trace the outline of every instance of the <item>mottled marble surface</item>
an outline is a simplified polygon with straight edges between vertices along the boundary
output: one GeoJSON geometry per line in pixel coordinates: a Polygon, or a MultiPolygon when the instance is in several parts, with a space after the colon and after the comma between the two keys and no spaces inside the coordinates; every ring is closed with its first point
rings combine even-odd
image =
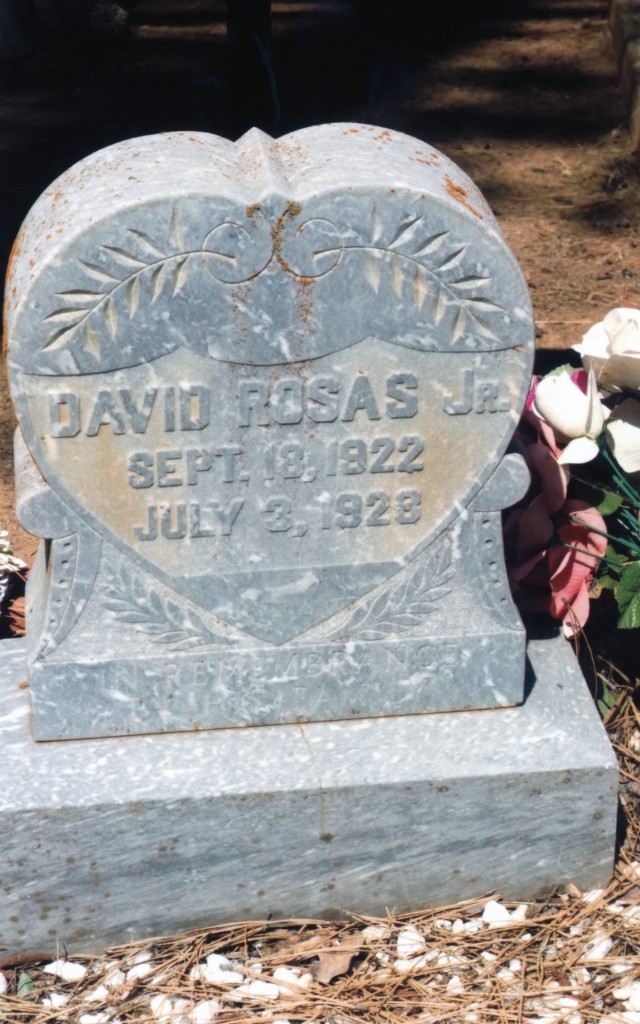
{"type": "Polygon", "coordinates": [[[22,434],[17,441],[19,515],[26,528],[51,541],[46,563],[31,578],[28,597],[29,670],[36,736],[43,740],[508,706],[522,701],[526,636],[512,603],[504,568],[499,512],[526,491],[527,475],[517,456],[504,457],[528,389],[533,355],[533,319],[525,281],[485,200],[460,168],[421,140],[373,126],[331,123],[273,139],[254,129],[235,143],[203,133],[174,132],[121,142],[81,161],[53,183],[31,210],[19,236],[7,286],[10,383],[22,434]]]}
{"type": "Polygon", "coordinates": [[[617,764],[569,644],[559,639],[529,642],[531,692],[523,707],[491,710],[108,739],[35,743],[30,732],[24,641],[0,642],[0,942],[11,949],[46,948],[64,942],[69,950],[96,949],[110,942],[233,919],[290,916],[328,916],[348,910],[373,914],[453,901],[496,890],[509,898],[528,898],[571,880],[585,889],[605,884],[612,868],[617,802],[617,764]]]}

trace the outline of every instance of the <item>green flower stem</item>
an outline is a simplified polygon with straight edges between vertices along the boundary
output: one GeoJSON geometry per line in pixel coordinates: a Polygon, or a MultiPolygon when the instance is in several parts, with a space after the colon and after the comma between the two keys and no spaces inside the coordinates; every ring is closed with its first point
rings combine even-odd
{"type": "Polygon", "coordinates": [[[609,451],[607,447],[602,446],[600,450],[605,459],[609,464],[612,470],[613,478],[616,484],[625,495],[631,503],[640,509],[640,495],[623,474],[619,465],[609,451]]]}
{"type": "Polygon", "coordinates": [[[561,546],[569,550],[586,555],[591,558],[595,558],[599,563],[603,563],[610,566],[615,569],[619,568],[619,564],[616,561],[609,558],[605,555],[597,555],[593,552],[575,546],[562,541],[561,546]]]}
{"type": "Polygon", "coordinates": [[[584,527],[589,531],[595,533],[608,539],[614,544],[621,544],[633,552],[636,556],[640,556],[640,544],[628,541],[620,537],[615,537],[606,531],[598,529],[574,516],[570,515],[568,518],[573,522],[584,527]]]}
{"type": "Polygon", "coordinates": [[[634,515],[627,507],[623,506],[619,509],[620,518],[624,519],[629,527],[633,529],[640,537],[640,523],[636,515],[634,515]]]}

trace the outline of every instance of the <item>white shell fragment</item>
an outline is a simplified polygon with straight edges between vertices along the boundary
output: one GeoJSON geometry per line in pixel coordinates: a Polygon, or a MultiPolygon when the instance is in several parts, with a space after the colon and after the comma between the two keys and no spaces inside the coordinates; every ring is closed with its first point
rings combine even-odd
{"type": "Polygon", "coordinates": [[[484,926],[482,918],[477,917],[466,921],[458,919],[453,923],[452,930],[452,934],[472,934],[481,930],[484,926]]]}
{"type": "Polygon", "coordinates": [[[512,922],[522,922],[526,920],[528,911],[528,904],[524,903],[520,903],[514,910],[510,912],[510,917],[512,922]]]}
{"type": "Polygon", "coordinates": [[[136,965],[142,963],[149,963],[152,959],[150,950],[143,950],[129,959],[128,963],[132,965],[136,965]]]}
{"type": "Polygon", "coordinates": [[[388,937],[390,933],[389,928],[383,925],[371,925],[366,927],[362,930],[361,934],[366,944],[372,944],[379,941],[382,941],[388,937]]]}
{"type": "Polygon", "coordinates": [[[601,888],[598,888],[588,891],[583,894],[582,898],[585,903],[592,903],[598,901],[602,897],[604,890],[601,888]]]}
{"type": "Polygon", "coordinates": [[[87,972],[87,968],[80,964],[64,960],[57,960],[48,964],[43,967],[44,972],[54,975],[64,981],[79,981],[83,979],[87,972]]]}
{"type": "Polygon", "coordinates": [[[631,1010],[623,1010],[619,1015],[626,1024],[640,1024],[640,1012],[631,1010]]]}
{"type": "Polygon", "coordinates": [[[103,984],[94,990],[83,996],[85,1002],[104,1002],[109,993],[107,987],[103,984]]]}
{"type": "Polygon", "coordinates": [[[64,1005],[68,1002],[69,998],[68,994],[53,992],[52,990],[47,997],[43,998],[42,1003],[43,1006],[55,1009],[64,1005]]]}
{"type": "Polygon", "coordinates": [[[594,961],[606,958],[613,946],[613,941],[610,936],[600,933],[591,940],[589,947],[582,957],[582,961],[594,961]]]}
{"type": "Polygon", "coordinates": [[[635,1012],[640,1012],[640,981],[635,981],[624,987],[614,990],[613,994],[616,999],[624,1001],[625,1009],[635,1012]]]}
{"type": "Polygon", "coordinates": [[[219,1014],[220,1010],[220,1004],[216,998],[198,1002],[193,1008],[190,1015],[191,1024],[210,1024],[210,1022],[215,1021],[219,1014]]]}
{"type": "Polygon", "coordinates": [[[155,969],[154,965],[150,962],[142,961],[137,963],[126,972],[126,981],[130,982],[142,979],[153,973],[155,969]]]}
{"type": "Polygon", "coordinates": [[[201,979],[213,984],[234,985],[241,984],[244,980],[244,974],[237,970],[228,958],[219,954],[213,953],[208,956],[205,963],[199,965],[201,979]]]}
{"type": "Polygon", "coordinates": [[[150,1008],[154,1019],[162,1022],[170,1019],[174,1011],[174,1007],[170,998],[163,993],[158,993],[151,998],[150,1003],[150,1008]]]}
{"type": "Polygon", "coordinates": [[[301,974],[284,966],[280,966],[274,970],[273,975],[274,982],[277,982],[281,994],[286,996],[295,993],[308,989],[313,980],[313,976],[309,973],[301,974]]]}
{"type": "Polygon", "coordinates": [[[626,877],[636,881],[640,883],[640,862],[636,861],[632,861],[632,862],[623,868],[623,873],[626,877]]]}
{"type": "Polygon", "coordinates": [[[399,959],[409,959],[421,953],[425,947],[425,937],[414,926],[409,926],[399,932],[396,945],[397,952],[399,959]]]}
{"type": "Polygon", "coordinates": [[[465,991],[465,987],[461,980],[460,975],[453,975],[450,979],[447,985],[447,989],[446,989],[449,994],[461,994],[465,991]]]}
{"type": "Polygon", "coordinates": [[[395,970],[399,973],[408,973],[422,968],[434,960],[440,955],[438,950],[436,949],[417,957],[406,959],[400,958],[395,961],[393,965],[395,970]]]}
{"type": "Polygon", "coordinates": [[[103,984],[109,990],[114,990],[122,987],[126,982],[126,975],[122,970],[116,969],[105,977],[103,984]]]}
{"type": "Polygon", "coordinates": [[[482,915],[482,921],[489,925],[489,927],[499,927],[511,921],[511,915],[508,909],[502,904],[493,900],[489,900],[485,906],[482,915]]]}
{"type": "Polygon", "coordinates": [[[258,979],[256,979],[238,986],[228,997],[235,999],[242,997],[248,997],[252,999],[259,999],[264,998],[272,1000],[278,999],[280,995],[280,990],[278,985],[258,979]]]}

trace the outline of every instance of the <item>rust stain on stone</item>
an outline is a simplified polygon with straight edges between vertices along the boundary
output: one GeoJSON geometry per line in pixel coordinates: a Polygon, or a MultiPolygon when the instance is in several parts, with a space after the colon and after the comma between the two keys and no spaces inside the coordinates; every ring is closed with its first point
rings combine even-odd
{"type": "MultiPolygon", "coordinates": [[[[7,293],[5,300],[3,323],[2,352],[6,353],[8,349],[8,318],[10,302],[17,300],[16,287],[14,286],[11,291],[11,293],[7,293]]],[[[13,264],[21,254],[22,250],[22,244],[23,232],[21,229],[14,242],[9,257],[6,278],[7,284],[12,278],[12,270],[13,264]]]]}
{"type": "MultiPolygon", "coordinates": [[[[318,330],[313,317],[314,303],[314,291],[317,278],[298,276],[287,263],[282,254],[282,235],[287,220],[297,216],[301,213],[302,209],[299,203],[291,201],[276,222],[272,231],[274,256],[282,270],[290,275],[294,280],[298,290],[297,311],[300,326],[307,334],[313,334],[318,330]]],[[[295,353],[299,357],[303,353],[295,353]]]]}
{"type": "Polygon", "coordinates": [[[444,176],[445,183],[448,194],[454,199],[470,211],[476,217],[483,219],[483,215],[471,205],[467,197],[467,192],[465,188],[457,184],[447,175],[444,176]]]}
{"type": "Polygon", "coordinates": [[[246,311],[250,298],[251,288],[249,282],[242,282],[233,286],[231,290],[231,307],[234,324],[234,335],[236,344],[242,345],[248,343],[250,336],[250,322],[246,311]]]}
{"type": "Polygon", "coordinates": [[[296,282],[298,289],[297,311],[300,323],[302,327],[307,333],[312,335],[316,333],[317,327],[313,316],[314,306],[314,289],[316,282],[316,278],[304,277],[296,277],[296,282]]]}
{"type": "Polygon", "coordinates": [[[291,201],[287,206],[283,213],[279,216],[274,226],[272,233],[274,255],[281,268],[288,273],[292,273],[291,269],[284,259],[281,252],[282,244],[282,236],[285,224],[287,220],[300,214],[302,209],[299,203],[291,201]]]}

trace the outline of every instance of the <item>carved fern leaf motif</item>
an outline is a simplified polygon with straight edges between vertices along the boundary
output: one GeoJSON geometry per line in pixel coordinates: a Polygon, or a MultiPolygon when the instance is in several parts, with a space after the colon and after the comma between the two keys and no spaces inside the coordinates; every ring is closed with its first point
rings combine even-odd
{"type": "Polygon", "coordinates": [[[147,635],[153,642],[166,645],[173,650],[187,649],[207,645],[228,645],[238,642],[235,638],[211,627],[192,606],[187,607],[173,598],[161,596],[148,581],[143,584],[138,578],[134,579],[124,565],[120,563],[117,574],[111,573],[102,589],[101,598],[103,604],[112,614],[117,621],[131,625],[134,629],[147,635]]]}
{"type": "Polygon", "coordinates": [[[394,585],[386,588],[372,599],[366,600],[355,609],[348,621],[333,634],[332,639],[347,636],[351,639],[364,640],[379,640],[387,638],[392,634],[407,633],[420,625],[423,617],[435,610],[436,603],[450,593],[449,584],[456,572],[451,565],[451,544],[448,540],[425,561],[420,560],[413,570],[406,574],[394,585]]]}
{"type": "Polygon", "coordinates": [[[372,240],[370,245],[344,245],[345,250],[356,249],[360,251],[363,276],[374,292],[379,293],[385,272],[393,291],[399,299],[412,299],[418,311],[428,310],[435,325],[439,325],[450,310],[454,313],[450,338],[453,345],[471,328],[479,335],[493,341],[499,340],[485,318],[486,314],[505,312],[503,307],[478,291],[491,282],[491,276],[484,274],[466,275],[460,270],[469,247],[468,243],[456,246],[451,244],[449,230],[430,233],[424,217],[409,217],[402,221],[390,239],[385,241],[382,227],[374,210],[370,236],[372,240]]]}
{"type": "MultiPolygon", "coordinates": [[[[98,361],[101,357],[100,327],[114,341],[123,315],[132,321],[144,295],[152,306],[165,294],[178,295],[187,284],[192,259],[205,257],[231,264],[237,263],[237,257],[220,246],[185,251],[184,229],[176,209],[173,209],[167,231],[168,246],[163,246],[143,230],[127,228],[128,243],[119,246],[104,244],[99,247],[105,262],[91,262],[76,257],[75,264],[85,280],[80,287],[55,294],[62,304],[46,316],[42,322],[54,328],[42,351],[55,352],[79,336],[82,348],[98,361]]],[[[225,221],[219,228],[228,226],[225,221]]]]}

